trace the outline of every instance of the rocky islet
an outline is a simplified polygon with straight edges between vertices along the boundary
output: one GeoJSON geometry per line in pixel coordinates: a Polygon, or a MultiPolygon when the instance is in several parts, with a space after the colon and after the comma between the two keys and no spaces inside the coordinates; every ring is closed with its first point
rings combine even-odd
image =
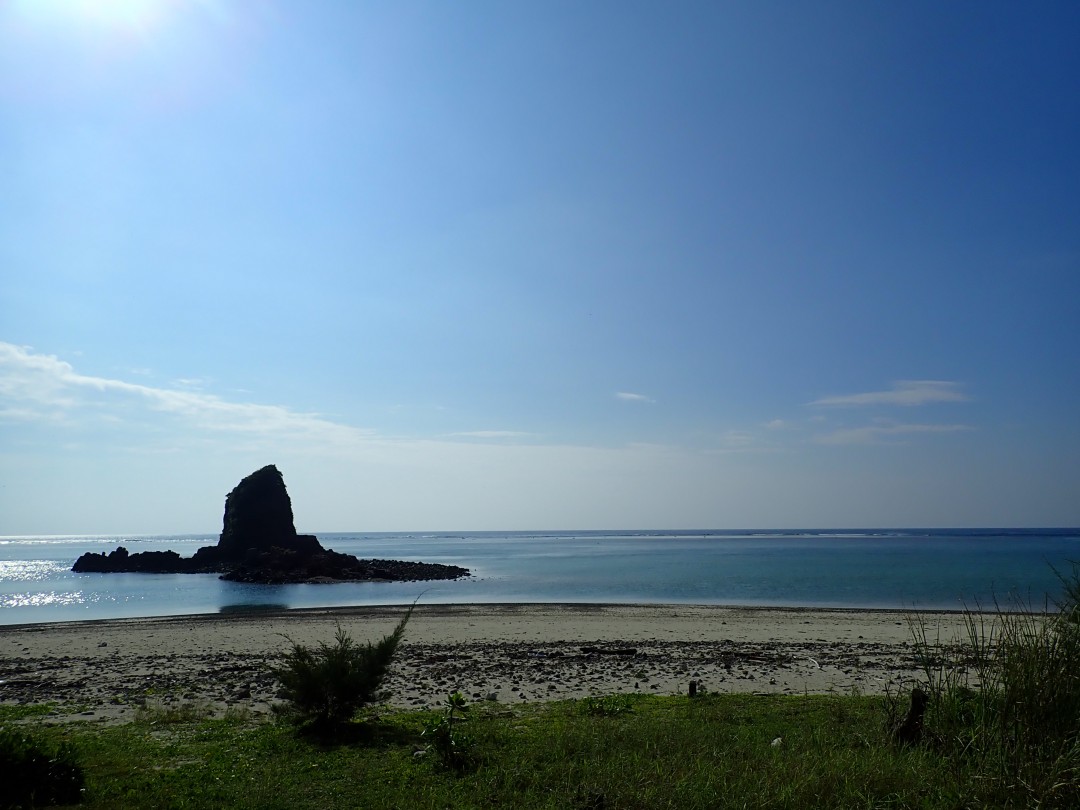
{"type": "Polygon", "coordinates": [[[275,465],[268,465],[244,478],[227,496],[222,531],[217,545],[202,547],[191,557],[182,557],[174,551],[153,551],[132,553],[122,546],[109,553],[85,553],[76,560],[72,570],[78,573],[216,573],[226,580],[264,584],[352,582],[361,581],[418,581],[456,579],[469,576],[469,570],[458,566],[410,561],[363,559],[324,548],[315,536],[296,534],[291,502],[281,473],[275,465]]]}

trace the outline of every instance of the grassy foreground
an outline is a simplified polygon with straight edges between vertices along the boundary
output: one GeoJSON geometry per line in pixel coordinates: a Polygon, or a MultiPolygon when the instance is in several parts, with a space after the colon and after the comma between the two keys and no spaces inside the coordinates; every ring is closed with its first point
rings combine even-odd
{"type": "Polygon", "coordinates": [[[134,723],[112,727],[84,724],[47,728],[28,716],[34,709],[0,708],[0,723],[22,719],[43,739],[71,741],[86,772],[85,808],[356,808],[514,807],[519,808],[821,808],[1026,806],[1025,792],[983,778],[974,767],[925,747],[897,747],[889,741],[890,710],[885,699],[853,696],[757,696],[709,694],[696,697],[629,696],[524,706],[474,705],[462,727],[469,739],[469,767],[448,770],[433,753],[416,756],[434,712],[365,712],[333,741],[301,736],[287,723],[255,722],[242,715],[208,720],[197,711],[150,711],[134,723]]]}

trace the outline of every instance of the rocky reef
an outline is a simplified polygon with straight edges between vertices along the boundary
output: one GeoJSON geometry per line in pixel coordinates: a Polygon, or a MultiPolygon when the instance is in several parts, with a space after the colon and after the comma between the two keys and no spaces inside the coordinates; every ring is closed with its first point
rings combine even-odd
{"type": "Polygon", "coordinates": [[[227,496],[222,530],[217,545],[202,547],[189,559],[170,550],[132,553],[122,546],[109,553],[86,553],[79,557],[71,570],[81,573],[218,573],[222,579],[243,582],[274,584],[355,581],[406,581],[454,579],[469,576],[468,569],[450,565],[392,560],[365,560],[324,548],[315,536],[296,534],[291,503],[281,472],[273,465],[268,465],[243,479],[227,496]]]}

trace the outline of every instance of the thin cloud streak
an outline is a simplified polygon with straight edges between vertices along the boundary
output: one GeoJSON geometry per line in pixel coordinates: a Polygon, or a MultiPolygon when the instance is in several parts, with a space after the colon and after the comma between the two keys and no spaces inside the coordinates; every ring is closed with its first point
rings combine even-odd
{"type": "Polygon", "coordinates": [[[630,402],[655,403],[655,400],[645,395],[631,392],[616,392],[615,397],[621,401],[630,402]]]}
{"type": "Polygon", "coordinates": [[[961,390],[961,384],[953,381],[918,380],[914,381],[895,381],[889,390],[826,397],[812,401],[807,405],[821,407],[856,407],[889,405],[911,407],[935,403],[968,401],[969,397],[961,390]]]}
{"type": "Polygon", "coordinates": [[[828,434],[816,437],[812,441],[817,444],[834,445],[860,445],[897,443],[885,441],[890,438],[909,435],[953,433],[975,430],[972,426],[960,424],[907,424],[889,423],[852,428],[840,429],[828,434]]]}
{"type": "Polygon", "coordinates": [[[536,435],[531,433],[522,431],[498,430],[478,430],[476,431],[469,431],[455,432],[448,435],[452,437],[457,437],[481,439],[509,439],[530,437],[536,435]]]}

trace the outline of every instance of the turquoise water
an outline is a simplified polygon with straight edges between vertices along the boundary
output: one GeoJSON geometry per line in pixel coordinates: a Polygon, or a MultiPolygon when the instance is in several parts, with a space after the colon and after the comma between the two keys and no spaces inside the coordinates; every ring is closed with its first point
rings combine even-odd
{"type": "Polygon", "coordinates": [[[224,612],[264,607],[323,607],[406,603],[419,597],[422,603],[549,602],[727,604],[731,605],[951,609],[1004,602],[1016,594],[1040,607],[1060,594],[1060,583],[1053,570],[1069,571],[1071,560],[1080,560],[1080,529],[917,530],[738,532],[734,531],[445,533],[441,534],[321,534],[323,546],[362,557],[389,558],[458,564],[472,569],[473,577],[461,581],[416,583],[353,583],[267,586],[225,582],[212,575],[74,574],[69,567],[85,551],[109,551],[122,543],[132,551],[172,549],[187,557],[200,546],[216,544],[217,536],[0,537],[0,624],[224,612]]]}

